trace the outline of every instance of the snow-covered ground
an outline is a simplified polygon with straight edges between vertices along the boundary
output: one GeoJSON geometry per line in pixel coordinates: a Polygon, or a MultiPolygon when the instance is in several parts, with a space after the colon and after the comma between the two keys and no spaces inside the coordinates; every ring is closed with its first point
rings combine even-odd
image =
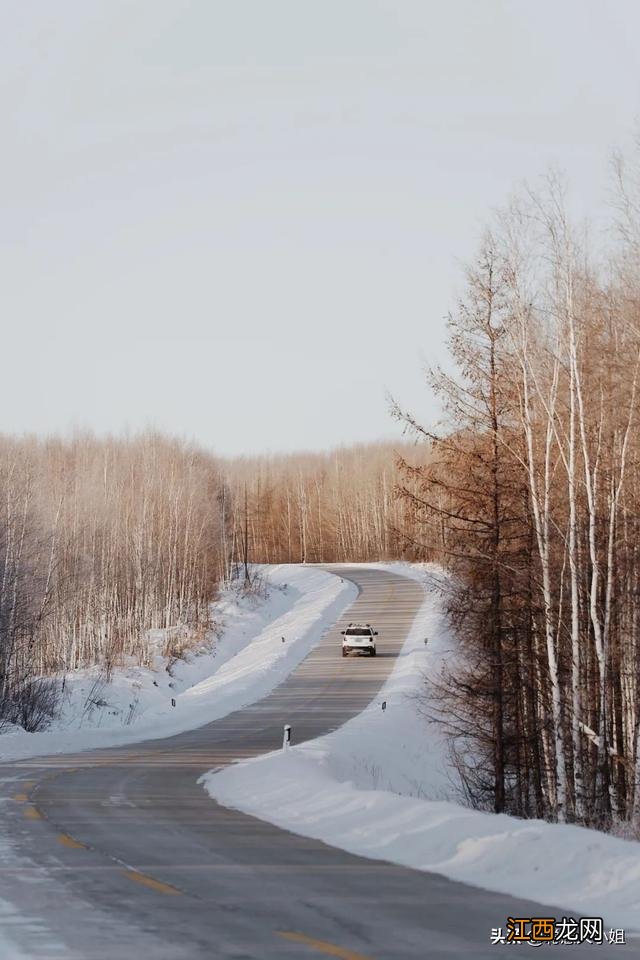
{"type": "Polygon", "coordinates": [[[423,676],[435,676],[455,653],[437,589],[438,570],[391,564],[389,569],[425,581],[426,597],[393,672],[377,699],[362,713],[328,736],[231,766],[202,778],[208,793],[220,803],[360,855],[387,860],[493,890],[549,903],[590,916],[602,916],[613,925],[640,930],[640,844],[573,826],[551,824],[473,811],[453,801],[457,794],[447,762],[447,751],[436,730],[422,719],[417,695],[424,692],[423,676]]]}
{"type": "Polygon", "coordinates": [[[117,745],[168,736],[198,727],[262,698],[291,672],[357,595],[355,585],[313,567],[281,565],[260,567],[262,589],[255,595],[229,590],[213,605],[212,614],[218,636],[211,636],[199,652],[188,654],[185,659],[173,660],[157,655],[152,669],[135,666],[116,670],[108,683],[98,669],[80,670],[66,677],[61,714],[46,731],[30,734],[17,727],[0,735],[0,761],[117,745]]]}
{"type": "Polygon", "coordinates": [[[12,926],[24,925],[24,918],[19,915],[6,901],[0,899],[0,956],[5,960],[27,960],[26,956],[8,937],[8,931],[12,926]]]}

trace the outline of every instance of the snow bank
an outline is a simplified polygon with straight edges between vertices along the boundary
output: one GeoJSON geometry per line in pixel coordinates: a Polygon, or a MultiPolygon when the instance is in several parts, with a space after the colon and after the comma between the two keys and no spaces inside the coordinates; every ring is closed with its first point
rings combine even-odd
{"type": "Polygon", "coordinates": [[[433,677],[452,654],[452,642],[440,606],[436,571],[392,564],[388,569],[424,580],[428,592],[393,672],[376,702],[335,732],[314,741],[236,764],[202,778],[210,795],[220,803],[357,854],[432,872],[492,890],[547,903],[588,915],[604,916],[610,924],[631,929],[640,929],[640,844],[582,828],[472,811],[452,801],[457,794],[447,764],[446,747],[434,729],[421,719],[417,697],[425,673],[433,677]]]}
{"type": "Polygon", "coordinates": [[[202,651],[175,662],[156,656],[153,669],[137,667],[115,671],[110,682],[105,683],[98,669],[81,670],[67,677],[60,718],[43,733],[28,733],[16,726],[0,736],[0,761],[118,745],[169,736],[204,725],[265,696],[297,666],[357,595],[356,586],[338,577],[311,567],[281,565],[260,567],[265,594],[242,596],[230,590],[212,607],[213,620],[219,625],[219,638],[211,637],[202,651]]]}

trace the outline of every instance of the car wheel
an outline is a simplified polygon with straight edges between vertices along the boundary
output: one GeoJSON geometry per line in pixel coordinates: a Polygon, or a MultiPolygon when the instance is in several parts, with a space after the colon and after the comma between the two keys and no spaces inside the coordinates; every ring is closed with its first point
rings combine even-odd
{"type": "Polygon", "coordinates": [[[342,651],[342,657],[346,657],[347,655],[347,650],[343,648],[342,651]]]}
{"type": "Polygon", "coordinates": [[[370,651],[370,655],[372,656],[376,656],[376,650],[375,648],[371,648],[370,651]]]}

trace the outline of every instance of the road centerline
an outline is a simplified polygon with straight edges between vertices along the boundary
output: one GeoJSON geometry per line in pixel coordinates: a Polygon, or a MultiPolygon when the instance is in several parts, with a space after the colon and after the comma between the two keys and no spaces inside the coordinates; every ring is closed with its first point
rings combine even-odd
{"type": "Polygon", "coordinates": [[[284,939],[305,945],[312,949],[330,956],[341,958],[341,960],[372,960],[372,958],[365,955],[323,940],[317,939],[304,934],[291,931],[277,931],[278,935],[284,939]]]}
{"type": "Polygon", "coordinates": [[[158,880],[150,876],[133,869],[124,869],[121,873],[130,880],[155,891],[166,895],[177,896],[181,896],[182,892],[175,887],[171,885],[158,880]]]}

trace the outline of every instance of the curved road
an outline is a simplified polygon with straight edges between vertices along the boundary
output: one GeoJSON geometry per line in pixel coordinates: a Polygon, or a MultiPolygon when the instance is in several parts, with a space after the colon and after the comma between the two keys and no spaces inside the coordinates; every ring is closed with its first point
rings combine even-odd
{"type": "MultiPolygon", "coordinates": [[[[15,853],[0,872],[0,898],[7,899],[28,922],[0,916],[0,924],[30,960],[125,960],[147,957],[151,960],[285,960],[332,956],[352,960],[387,960],[495,957],[501,948],[488,945],[491,927],[504,926],[506,917],[561,916],[561,912],[379,861],[366,860],[288,832],[215,804],[195,781],[207,769],[279,747],[284,722],[292,723],[296,743],[330,731],[361,710],[376,694],[388,675],[423,597],[418,583],[380,570],[330,567],[359,586],[359,598],[290,677],[259,703],[190,733],[122,748],[2,766],[3,815],[15,841],[15,853]],[[340,657],[340,631],[348,620],[372,622],[380,632],[377,658],[340,657]]],[[[632,956],[633,947],[572,947],[571,957],[632,956]]]]}

